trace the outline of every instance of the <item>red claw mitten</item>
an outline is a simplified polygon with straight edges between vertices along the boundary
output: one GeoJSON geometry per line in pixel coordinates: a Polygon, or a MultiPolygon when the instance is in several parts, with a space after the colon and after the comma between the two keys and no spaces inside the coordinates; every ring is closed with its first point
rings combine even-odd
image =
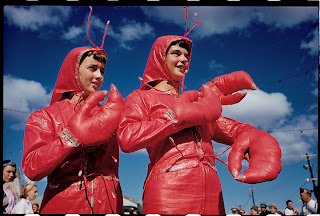
{"type": "Polygon", "coordinates": [[[68,140],[72,145],[77,146],[82,144],[85,145],[96,145],[105,142],[112,137],[116,130],[117,130],[120,119],[120,115],[123,109],[124,105],[124,101],[121,95],[112,83],[110,89],[110,94],[106,103],[100,107],[99,112],[90,117],[90,112],[93,108],[97,106],[100,101],[104,100],[104,99],[108,91],[99,91],[91,93],[79,110],[72,117],[69,121],[67,128],[64,129],[63,133],[68,140]]]}
{"type": "Polygon", "coordinates": [[[203,92],[193,91],[187,91],[180,95],[173,105],[172,108],[174,118],[171,120],[175,121],[177,128],[182,129],[191,127],[197,125],[207,124],[208,123],[216,120],[220,116],[222,109],[220,101],[216,94],[208,87],[204,87],[203,92]]]}
{"type": "Polygon", "coordinates": [[[281,150],[278,143],[276,139],[266,132],[261,130],[249,130],[240,134],[233,143],[231,152],[229,153],[228,160],[228,168],[235,180],[242,182],[251,184],[274,180],[280,172],[282,168],[281,161],[281,150]],[[242,173],[244,174],[238,175],[242,167],[241,162],[244,156],[247,151],[249,152],[249,167],[242,173]]]}
{"type": "Polygon", "coordinates": [[[235,104],[239,102],[245,97],[246,93],[247,92],[241,93],[234,93],[236,92],[243,89],[250,89],[254,90],[257,89],[257,88],[249,74],[243,71],[237,71],[229,74],[223,75],[215,78],[211,81],[204,85],[209,87],[217,94],[221,101],[222,106],[223,105],[230,105],[235,104]]]}

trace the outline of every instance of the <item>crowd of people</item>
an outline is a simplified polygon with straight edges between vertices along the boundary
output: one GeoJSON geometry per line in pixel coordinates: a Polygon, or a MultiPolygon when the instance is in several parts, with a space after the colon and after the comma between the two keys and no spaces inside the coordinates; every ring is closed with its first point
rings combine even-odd
{"type": "Polygon", "coordinates": [[[31,203],[36,199],[38,190],[36,185],[32,184],[20,185],[20,169],[17,170],[16,164],[9,160],[5,160],[3,163],[3,214],[35,214],[39,213],[39,203],[31,203]]]}
{"type": "Polygon", "coordinates": [[[268,206],[265,202],[261,202],[260,205],[260,210],[258,206],[252,206],[250,210],[250,212],[246,212],[242,209],[235,208],[231,208],[232,214],[245,215],[255,215],[266,216],[270,214],[275,215],[304,215],[317,214],[318,206],[317,202],[311,198],[311,192],[310,190],[301,188],[300,191],[300,197],[303,204],[300,212],[298,209],[294,209],[293,207],[293,203],[290,199],[286,201],[286,206],[284,210],[285,211],[280,211],[277,206],[277,205],[272,203],[268,206]],[[269,211],[268,209],[269,206],[269,211]]]}

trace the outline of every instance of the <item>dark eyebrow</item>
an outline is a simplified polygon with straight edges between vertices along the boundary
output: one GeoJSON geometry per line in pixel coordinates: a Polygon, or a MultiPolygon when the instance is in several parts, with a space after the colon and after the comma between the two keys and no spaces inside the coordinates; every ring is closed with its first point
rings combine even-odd
{"type": "MultiPolygon", "coordinates": [[[[172,52],[178,52],[182,53],[182,51],[178,49],[173,49],[172,52]]],[[[189,52],[187,51],[186,55],[189,55],[189,52]]]]}

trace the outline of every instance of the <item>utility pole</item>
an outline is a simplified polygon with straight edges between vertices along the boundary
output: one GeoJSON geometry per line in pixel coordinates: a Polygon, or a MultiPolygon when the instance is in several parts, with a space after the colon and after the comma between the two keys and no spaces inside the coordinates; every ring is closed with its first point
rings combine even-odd
{"type": "Polygon", "coordinates": [[[311,179],[313,184],[313,188],[314,194],[317,200],[319,201],[319,194],[318,187],[315,182],[316,179],[317,181],[317,178],[314,178],[313,174],[312,167],[310,160],[310,158],[308,157],[315,156],[317,155],[315,154],[309,155],[307,152],[305,156],[303,155],[299,156],[301,157],[305,157],[307,158],[308,166],[305,165],[303,166],[306,170],[309,166],[310,176],[311,174],[311,179]]]}
{"type": "Polygon", "coordinates": [[[251,190],[252,194],[251,194],[253,201],[253,206],[255,206],[254,196],[253,191],[253,190],[257,188],[249,188],[247,189],[251,190]]]}

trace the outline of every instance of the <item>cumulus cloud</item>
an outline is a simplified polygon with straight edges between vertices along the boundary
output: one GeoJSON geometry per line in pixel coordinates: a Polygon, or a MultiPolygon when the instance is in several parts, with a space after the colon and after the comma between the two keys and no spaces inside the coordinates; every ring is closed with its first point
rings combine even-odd
{"type": "Polygon", "coordinates": [[[219,63],[215,60],[211,60],[209,63],[209,69],[215,72],[215,74],[219,75],[223,75],[224,73],[225,66],[219,63]]]}
{"type": "Polygon", "coordinates": [[[248,123],[264,129],[268,129],[276,125],[280,125],[284,124],[283,119],[291,113],[293,109],[292,108],[291,103],[287,101],[287,97],[281,93],[267,93],[259,89],[254,91],[249,91],[244,99],[240,103],[230,106],[223,106],[223,110],[222,115],[230,118],[235,119],[241,122],[248,123]]]}
{"type": "Polygon", "coordinates": [[[64,6],[22,6],[4,6],[4,16],[10,25],[14,25],[18,27],[22,30],[28,30],[37,31],[41,28],[46,27],[52,27],[61,26],[69,19],[71,12],[71,8],[64,6]]]}
{"type": "Polygon", "coordinates": [[[66,32],[65,31],[61,37],[66,40],[72,40],[80,36],[84,32],[82,27],[70,26],[72,27],[69,27],[69,28],[66,32]]]}
{"type": "Polygon", "coordinates": [[[147,23],[139,23],[133,20],[129,21],[128,21],[124,19],[122,22],[124,24],[115,29],[114,28],[110,34],[111,38],[112,37],[119,42],[119,43],[121,47],[129,50],[133,49],[133,47],[129,42],[136,40],[140,40],[146,37],[147,36],[153,36],[154,34],[154,28],[147,23]]]}
{"type": "MultiPolygon", "coordinates": [[[[317,127],[318,123],[318,115],[299,115],[291,120],[281,127],[279,127],[270,132],[271,135],[276,138],[278,142],[281,149],[282,157],[281,159],[283,164],[296,163],[300,161],[299,155],[306,153],[313,153],[311,149],[318,145],[318,131],[317,127]]],[[[216,154],[222,153],[224,151],[229,147],[219,143],[213,142],[213,146],[216,154]]],[[[227,161],[228,159],[228,155],[231,150],[230,149],[218,158],[227,161]]],[[[244,161],[243,162],[244,169],[248,167],[248,163],[244,161]]]]}
{"type": "Polygon", "coordinates": [[[301,48],[304,49],[308,50],[308,54],[315,56],[319,54],[319,34],[318,29],[315,29],[311,32],[310,32],[308,36],[310,39],[309,41],[307,40],[302,41],[301,44],[301,48]]]}
{"type": "MultiPolygon", "coordinates": [[[[193,33],[196,37],[201,38],[208,37],[214,34],[226,34],[236,30],[241,30],[248,27],[253,22],[258,22],[263,23],[273,28],[291,28],[306,21],[317,20],[317,9],[308,7],[202,7],[188,7],[188,30],[194,25],[194,13],[198,12],[198,16],[197,20],[202,22],[193,33]]],[[[184,29],[185,11],[183,7],[158,7],[141,7],[142,11],[150,18],[152,18],[161,22],[171,22],[184,29]]]]}
{"type": "Polygon", "coordinates": [[[271,133],[278,141],[282,151],[282,161],[285,163],[298,162],[299,158],[298,156],[302,153],[310,152],[312,147],[318,145],[318,132],[317,128],[318,122],[318,115],[301,115],[294,118],[287,124],[271,133]]]}
{"type": "Polygon", "coordinates": [[[51,93],[47,93],[47,90],[39,83],[34,81],[18,78],[8,75],[3,75],[3,105],[4,109],[9,109],[3,112],[4,116],[13,121],[12,129],[20,129],[24,128],[26,120],[31,113],[44,107],[50,105],[51,93]],[[16,110],[20,112],[17,112],[11,110],[16,110]]]}
{"type": "Polygon", "coordinates": [[[257,8],[255,13],[259,20],[261,22],[271,26],[271,25],[276,27],[279,28],[291,28],[297,25],[307,21],[314,20],[318,20],[318,12],[317,8],[307,7],[275,7],[267,8],[263,7],[261,8],[257,8]]]}
{"type": "MultiPolygon", "coordinates": [[[[130,50],[134,48],[130,42],[138,40],[141,40],[146,37],[154,35],[154,28],[147,23],[140,23],[134,20],[127,21],[126,19],[122,19],[122,24],[116,27],[112,26],[112,24],[109,25],[107,31],[107,35],[117,41],[121,47],[125,49],[130,50]]],[[[62,38],[66,40],[71,40],[71,42],[77,42],[83,34],[86,34],[87,28],[87,23],[88,17],[84,19],[82,26],[73,26],[63,33],[62,38]]],[[[95,16],[91,16],[90,23],[90,29],[95,29],[89,32],[91,40],[95,43],[94,37],[99,34],[102,39],[106,26],[106,22],[103,22],[99,17],[95,16]]],[[[100,43],[95,45],[100,46],[100,43]]]]}

